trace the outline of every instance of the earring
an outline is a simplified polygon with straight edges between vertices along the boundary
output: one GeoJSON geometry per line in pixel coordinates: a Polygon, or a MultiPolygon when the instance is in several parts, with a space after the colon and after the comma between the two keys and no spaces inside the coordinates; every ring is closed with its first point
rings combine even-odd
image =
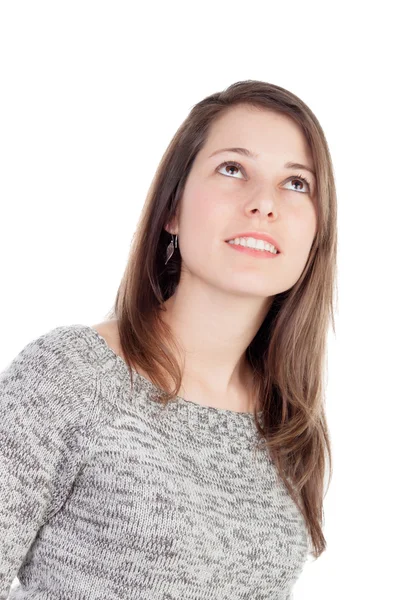
{"type": "Polygon", "coordinates": [[[173,233],[172,235],[172,239],[167,248],[166,253],[166,257],[165,266],[172,256],[174,252],[174,248],[177,248],[177,233],[173,239],[173,233]]]}

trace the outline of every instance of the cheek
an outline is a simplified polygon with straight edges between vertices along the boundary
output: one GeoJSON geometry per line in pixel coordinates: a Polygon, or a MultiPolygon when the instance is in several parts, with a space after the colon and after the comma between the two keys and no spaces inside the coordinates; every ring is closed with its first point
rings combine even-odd
{"type": "Polygon", "coordinates": [[[205,239],[206,241],[206,248],[209,249],[211,243],[217,243],[227,231],[233,217],[231,213],[231,203],[226,202],[221,195],[212,190],[196,187],[190,188],[184,196],[183,201],[181,223],[181,228],[183,232],[183,237],[196,243],[205,239]]]}
{"type": "Polygon", "coordinates": [[[295,213],[294,218],[289,219],[287,231],[288,235],[287,246],[289,256],[294,258],[296,264],[299,268],[303,268],[309,255],[310,251],[316,232],[316,214],[314,208],[309,208],[296,215],[295,213]]]}
{"type": "Polygon", "coordinates": [[[193,194],[191,193],[187,199],[185,203],[185,217],[190,221],[195,221],[199,226],[199,222],[207,219],[211,214],[211,200],[207,193],[203,190],[197,189],[193,194]]]}

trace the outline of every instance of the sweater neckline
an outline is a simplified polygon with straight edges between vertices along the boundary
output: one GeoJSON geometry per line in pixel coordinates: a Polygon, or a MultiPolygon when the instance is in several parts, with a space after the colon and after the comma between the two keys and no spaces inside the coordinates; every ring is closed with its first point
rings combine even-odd
{"type": "MultiPolygon", "coordinates": [[[[229,426],[255,429],[255,420],[253,412],[243,412],[209,406],[198,403],[184,398],[180,396],[176,396],[174,401],[169,402],[168,408],[177,410],[179,415],[189,421],[198,421],[203,422],[207,421],[212,423],[225,424],[229,426]]],[[[128,365],[122,357],[115,353],[98,331],[89,325],[80,324],[75,327],[82,327],[88,335],[89,339],[96,342],[96,348],[101,350],[107,357],[113,359],[115,366],[123,377],[129,379],[129,372],[128,365]]],[[[134,369],[133,372],[133,383],[141,388],[146,388],[146,390],[153,393],[162,391],[148,379],[134,369]]],[[[256,413],[259,421],[261,421],[263,410],[256,413]]]]}

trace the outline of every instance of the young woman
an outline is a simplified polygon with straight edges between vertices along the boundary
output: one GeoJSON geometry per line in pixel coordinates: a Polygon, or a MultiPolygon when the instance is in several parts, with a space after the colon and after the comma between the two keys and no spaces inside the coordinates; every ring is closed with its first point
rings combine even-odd
{"type": "Polygon", "coordinates": [[[326,548],[322,525],[326,457],[331,465],[330,441],[325,417],[323,381],[326,341],[333,305],[336,263],[336,196],[331,159],[323,131],[313,112],[295,94],[273,84],[251,80],[238,82],[196,104],[167,147],[148,193],[115,304],[105,321],[92,326],[78,324],[59,326],[26,345],[1,375],[0,540],[0,597],[5,598],[14,576],[19,575],[20,588],[10,596],[39,598],[174,599],[263,598],[289,600],[310,551],[317,559],[326,548]]]}

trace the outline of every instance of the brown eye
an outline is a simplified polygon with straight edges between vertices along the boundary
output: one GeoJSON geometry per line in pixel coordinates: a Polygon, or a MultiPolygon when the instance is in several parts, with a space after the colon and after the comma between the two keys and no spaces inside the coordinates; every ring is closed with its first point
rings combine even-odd
{"type": "Polygon", "coordinates": [[[294,176],[289,179],[287,183],[291,183],[294,185],[300,186],[299,190],[294,188],[294,191],[296,191],[304,193],[310,193],[310,184],[303,176],[299,175],[296,177],[294,176]],[[305,190],[300,188],[304,188],[305,185],[308,189],[308,191],[303,191],[305,190]]]}
{"type": "Polygon", "coordinates": [[[292,182],[293,186],[295,183],[300,186],[300,192],[302,187],[303,189],[304,187],[304,185],[302,181],[298,179],[293,179],[292,182]]]}
{"type": "Polygon", "coordinates": [[[228,165],[225,167],[227,170],[231,170],[228,172],[231,174],[234,174],[234,169],[235,169],[239,170],[238,169],[236,166],[232,165],[228,165]],[[232,171],[233,169],[233,173],[232,173],[231,169],[232,171]]]}
{"type": "MultiPolygon", "coordinates": [[[[236,178],[238,178],[233,176],[238,172],[242,172],[242,166],[240,163],[233,161],[226,161],[217,167],[217,171],[225,167],[227,171],[230,171],[228,175],[229,177],[236,178]]],[[[237,177],[240,179],[243,177],[237,177]]]]}

